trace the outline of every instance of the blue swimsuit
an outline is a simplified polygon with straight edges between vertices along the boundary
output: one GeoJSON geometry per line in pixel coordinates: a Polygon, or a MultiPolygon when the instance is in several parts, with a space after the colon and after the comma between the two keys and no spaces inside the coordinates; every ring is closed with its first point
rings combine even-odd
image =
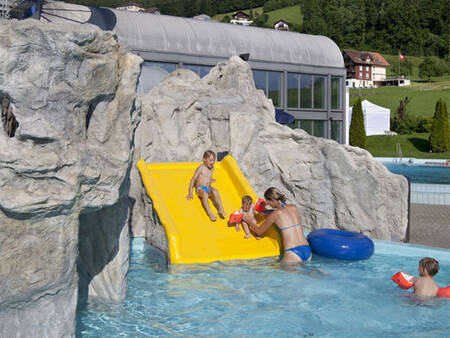
{"type": "Polygon", "coordinates": [[[307,261],[311,256],[311,250],[309,245],[303,245],[291,248],[290,248],[284,251],[290,251],[297,255],[302,261],[307,261]]]}
{"type": "Polygon", "coordinates": [[[209,191],[213,188],[210,186],[198,186],[200,187],[196,187],[197,192],[199,188],[200,189],[201,189],[207,193],[209,193],[209,191]]]}
{"type": "MultiPolygon", "coordinates": [[[[302,261],[307,261],[311,256],[311,250],[309,245],[301,245],[299,246],[287,249],[284,251],[290,251],[297,255],[302,261]]],[[[296,224],[283,228],[279,230],[282,231],[295,227],[302,225],[300,224],[296,224]]]]}

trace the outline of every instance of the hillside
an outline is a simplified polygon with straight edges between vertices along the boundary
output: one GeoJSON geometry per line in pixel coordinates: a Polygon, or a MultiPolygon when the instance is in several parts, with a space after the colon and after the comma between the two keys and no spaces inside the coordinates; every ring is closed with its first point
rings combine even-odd
{"type": "Polygon", "coordinates": [[[450,86],[450,77],[448,76],[442,80],[434,82],[412,82],[411,86],[397,87],[393,86],[367,89],[350,89],[350,106],[355,104],[360,95],[363,100],[366,99],[372,103],[391,109],[391,118],[399,105],[400,99],[410,98],[411,100],[407,107],[411,117],[417,118],[432,117],[434,113],[435,105],[438,99],[442,98],[449,107],[450,100],[449,94],[450,86]]]}
{"type": "MultiPolygon", "coordinates": [[[[301,27],[303,23],[303,17],[300,5],[295,5],[267,12],[268,18],[264,26],[272,28],[275,22],[279,20],[283,20],[291,24],[295,24],[301,27]]],[[[218,14],[212,17],[213,20],[221,21],[226,16],[231,17],[234,11],[231,12],[218,14]]],[[[260,7],[252,9],[254,16],[263,14],[263,7],[260,7]]],[[[250,16],[250,8],[242,11],[250,16]]]]}

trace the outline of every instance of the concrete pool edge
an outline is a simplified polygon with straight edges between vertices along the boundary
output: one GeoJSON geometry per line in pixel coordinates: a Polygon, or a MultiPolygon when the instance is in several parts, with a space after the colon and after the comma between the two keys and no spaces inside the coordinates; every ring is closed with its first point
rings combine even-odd
{"type": "MultiPolygon", "coordinates": [[[[448,249],[436,247],[431,247],[422,245],[399,242],[395,242],[382,240],[373,240],[375,246],[375,250],[374,254],[379,254],[400,256],[413,257],[432,257],[440,261],[450,262],[450,250],[448,249]]],[[[130,252],[132,251],[143,252],[148,244],[146,243],[144,238],[138,237],[140,238],[130,238],[131,245],[130,252]]]]}
{"type": "Polygon", "coordinates": [[[445,167],[445,163],[447,159],[432,159],[434,158],[427,159],[423,159],[406,157],[402,157],[401,159],[393,157],[374,157],[374,159],[380,162],[391,163],[403,163],[408,164],[425,165],[429,164],[432,165],[436,165],[445,167]]]}

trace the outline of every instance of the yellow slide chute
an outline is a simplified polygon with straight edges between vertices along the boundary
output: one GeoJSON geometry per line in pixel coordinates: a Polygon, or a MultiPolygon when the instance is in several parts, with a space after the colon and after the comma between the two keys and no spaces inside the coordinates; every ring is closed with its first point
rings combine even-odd
{"type": "MultiPolygon", "coordinates": [[[[256,201],[257,197],[255,193],[235,161],[231,156],[227,156],[220,162],[216,162],[213,177],[216,181],[212,185],[219,191],[227,217],[224,221],[219,218],[214,222],[210,221],[194,191],[194,199],[186,200],[190,180],[195,170],[200,163],[156,163],[146,164],[142,159],[138,162],[137,166],[148,195],[152,200],[155,209],[167,235],[169,246],[170,264],[180,264],[205,263],[220,260],[230,260],[251,259],[280,255],[280,241],[278,232],[272,227],[263,239],[257,240],[253,237],[245,240],[243,230],[236,232],[233,226],[227,224],[229,214],[239,209],[241,205],[241,199],[243,195],[249,195],[256,201]]],[[[217,216],[217,211],[210,200],[211,209],[217,216]]]]}

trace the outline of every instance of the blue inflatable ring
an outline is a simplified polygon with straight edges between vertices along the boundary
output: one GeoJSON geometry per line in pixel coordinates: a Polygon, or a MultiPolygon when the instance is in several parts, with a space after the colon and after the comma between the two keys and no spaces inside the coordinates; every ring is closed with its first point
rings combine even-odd
{"type": "Polygon", "coordinates": [[[355,232],[331,229],[319,229],[309,233],[307,239],[313,253],[322,256],[346,260],[359,260],[368,258],[374,253],[374,245],[372,240],[368,237],[362,234],[355,232]]]}

